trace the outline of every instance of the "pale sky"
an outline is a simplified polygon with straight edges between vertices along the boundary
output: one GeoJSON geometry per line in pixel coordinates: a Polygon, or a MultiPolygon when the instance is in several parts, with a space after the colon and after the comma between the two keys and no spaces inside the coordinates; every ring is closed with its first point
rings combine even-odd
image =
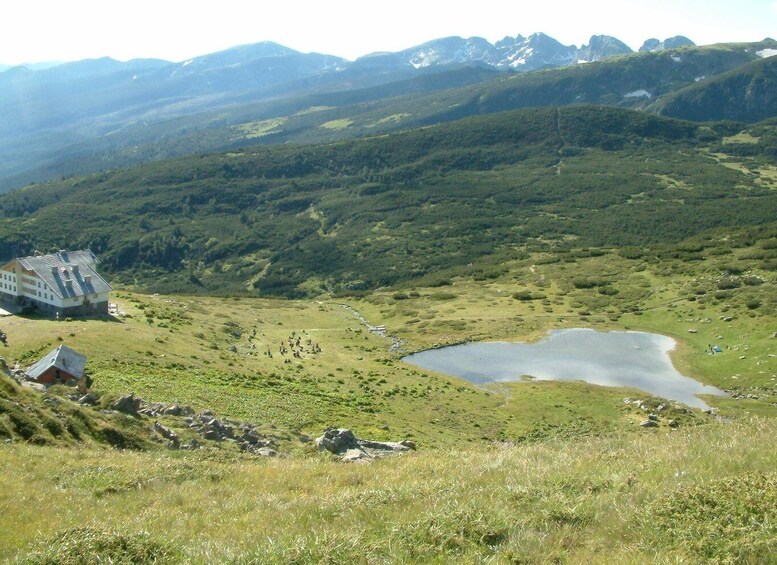
{"type": "Polygon", "coordinates": [[[777,38],[777,0],[529,0],[466,0],[462,2],[410,0],[252,0],[27,0],[6,2],[0,7],[0,64],[10,65],[46,61],[68,61],[107,56],[124,61],[135,58],[159,58],[177,62],[234,46],[270,40],[303,52],[320,52],[353,59],[372,52],[402,50],[433,39],[448,36],[478,36],[494,42],[504,37],[543,32],[565,44],[585,45],[593,34],[612,35],[637,50],[647,38],[685,35],[700,46],[713,43],[759,41],[767,36],[777,38]]]}

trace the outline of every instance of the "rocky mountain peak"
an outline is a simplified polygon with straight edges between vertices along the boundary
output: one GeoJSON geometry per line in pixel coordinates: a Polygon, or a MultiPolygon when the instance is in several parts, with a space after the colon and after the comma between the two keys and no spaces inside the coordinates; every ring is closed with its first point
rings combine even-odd
{"type": "Polygon", "coordinates": [[[605,35],[593,35],[590,39],[588,45],[583,45],[578,51],[578,62],[590,62],[602,60],[613,56],[629,54],[633,53],[632,49],[621,41],[614,37],[605,35]]]}
{"type": "Polygon", "coordinates": [[[683,36],[674,36],[661,41],[655,38],[651,38],[645,41],[638,51],[641,52],[653,52],[682,47],[695,45],[693,41],[683,36]]]}

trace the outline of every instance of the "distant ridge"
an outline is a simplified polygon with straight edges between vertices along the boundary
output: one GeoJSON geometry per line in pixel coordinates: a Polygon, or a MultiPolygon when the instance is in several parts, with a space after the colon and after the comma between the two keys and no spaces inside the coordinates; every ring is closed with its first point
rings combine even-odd
{"type": "MultiPolygon", "coordinates": [[[[478,62],[492,66],[517,70],[531,70],[544,66],[560,66],[577,63],[578,58],[585,62],[600,60],[607,57],[635,52],[617,38],[605,35],[593,35],[587,44],[578,48],[573,45],[565,46],[541,31],[525,37],[519,35],[512,37],[508,36],[493,44],[481,37],[464,38],[453,36],[435,39],[394,53],[382,52],[365,54],[352,62],[332,55],[323,55],[333,61],[339,61],[346,67],[363,59],[384,58],[418,67],[453,63],[478,62]]],[[[264,41],[258,43],[242,45],[176,62],[152,59],[178,67],[194,65],[194,69],[243,64],[252,60],[304,54],[274,42],[264,41]]],[[[652,51],[694,45],[691,40],[683,36],[676,36],[662,41],[652,38],[645,41],[639,51],[652,51]]],[[[0,73],[16,67],[24,67],[33,72],[71,63],[53,62],[42,62],[19,65],[0,64],[0,73]]],[[[78,62],[112,60],[107,56],[78,62]]],[[[145,59],[136,59],[125,63],[129,65],[145,59]]],[[[322,53],[308,53],[320,57],[322,53]]]]}
{"type": "Polygon", "coordinates": [[[639,52],[652,52],[683,47],[693,46],[695,45],[689,38],[682,36],[673,36],[675,37],[668,38],[663,41],[653,38],[646,40],[644,44],[640,47],[639,52]]]}
{"type": "Polygon", "coordinates": [[[616,37],[595,34],[584,46],[565,45],[543,33],[505,38],[493,44],[482,38],[444,37],[395,53],[375,53],[350,61],[322,53],[303,53],[273,42],[244,45],[174,63],[156,59],[139,59],[123,62],[106,57],[67,63],[44,69],[16,66],[0,74],[0,192],[37,182],[189,154],[258,144],[323,142],[454,120],[478,113],[541,105],[590,103],[646,109],[656,98],[777,51],[776,42],[767,42],[696,47],[683,36],[650,43],[655,52],[635,53],[616,37]]]}

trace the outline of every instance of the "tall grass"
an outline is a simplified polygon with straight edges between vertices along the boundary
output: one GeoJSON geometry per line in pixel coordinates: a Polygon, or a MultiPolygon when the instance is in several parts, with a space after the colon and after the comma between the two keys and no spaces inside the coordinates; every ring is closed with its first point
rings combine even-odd
{"type": "Polygon", "coordinates": [[[116,562],[361,563],[541,563],[560,562],[633,563],[656,562],[768,562],[777,547],[777,453],[773,447],[777,423],[763,418],[729,424],[714,424],[671,433],[560,440],[517,446],[483,446],[458,450],[422,452],[365,465],[347,465],[322,458],[259,460],[215,455],[167,454],[65,449],[19,445],[0,447],[0,558],[32,562],[93,562],[98,558],[116,562]]]}

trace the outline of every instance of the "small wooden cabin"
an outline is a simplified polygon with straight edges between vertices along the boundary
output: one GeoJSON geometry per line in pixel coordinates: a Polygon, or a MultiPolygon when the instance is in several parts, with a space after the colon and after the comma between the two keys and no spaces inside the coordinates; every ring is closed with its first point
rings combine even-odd
{"type": "Polygon", "coordinates": [[[26,370],[26,374],[31,380],[47,386],[58,384],[78,385],[84,377],[87,357],[64,345],[60,345],[26,370]]]}

